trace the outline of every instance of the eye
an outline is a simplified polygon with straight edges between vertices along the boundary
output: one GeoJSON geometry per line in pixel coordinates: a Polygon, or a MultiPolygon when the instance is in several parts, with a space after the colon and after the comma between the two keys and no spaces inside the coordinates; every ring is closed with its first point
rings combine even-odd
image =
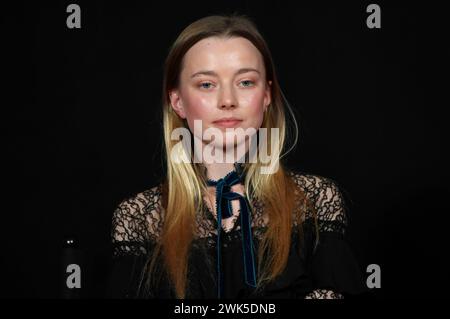
{"type": "Polygon", "coordinates": [[[203,82],[199,84],[199,87],[204,89],[208,89],[211,88],[212,84],[211,82],[203,82]]]}
{"type": "Polygon", "coordinates": [[[246,87],[249,87],[254,85],[254,81],[249,80],[246,80],[239,82],[245,84],[242,86],[246,87]]]}

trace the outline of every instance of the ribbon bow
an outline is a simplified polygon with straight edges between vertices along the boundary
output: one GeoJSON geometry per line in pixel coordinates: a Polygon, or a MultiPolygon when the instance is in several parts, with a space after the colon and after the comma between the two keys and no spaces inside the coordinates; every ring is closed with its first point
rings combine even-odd
{"type": "Polygon", "coordinates": [[[232,192],[231,190],[231,186],[242,182],[242,174],[239,174],[241,168],[235,163],[235,169],[222,178],[216,181],[209,179],[207,181],[207,186],[216,186],[216,200],[217,222],[217,263],[218,285],[218,296],[220,299],[223,294],[223,275],[221,272],[221,242],[220,237],[221,233],[222,219],[230,218],[233,215],[232,210],[232,201],[238,199],[240,203],[241,210],[240,214],[241,222],[241,230],[243,253],[243,259],[245,279],[246,284],[253,287],[256,287],[256,274],[254,250],[252,236],[250,218],[250,210],[247,198],[238,193],[232,192]]]}

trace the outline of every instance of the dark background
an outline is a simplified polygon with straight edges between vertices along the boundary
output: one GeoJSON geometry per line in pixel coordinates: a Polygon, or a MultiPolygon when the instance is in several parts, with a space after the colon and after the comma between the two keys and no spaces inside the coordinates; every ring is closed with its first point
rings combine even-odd
{"type": "Polygon", "coordinates": [[[0,295],[4,297],[52,298],[61,296],[63,245],[66,237],[75,237],[84,256],[82,297],[102,297],[109,261],[110,222],[114,208],[125,197],[154,186],[162,174],[161,146],[162,142],[160,114],[161,104],[162,65],[170,45],[187,24],[206,15],[236,12],[246,14],[254,20],[270,46],[284,93],[296,113],[300,126],[299,144],[289,157],[289,164],[302,170],[335,179],[348,196],[351,210],[348,238],[364,272],[368,264],[380,264],[382,273],[380,289],[375,289],[368,295],[375,298],[438,297],[445,295],[449,281],[444,214],[448,212],[446,201],[449,196],[444,138],[445,119],[427,97],[424,88],[428,78],[420,75],[425,68],[424,53],[432,48],[427,43],[429,36],[423,29],[423,8],[404,4],[394,7],[377,2],[381,7],[381,29],[369,29],[366,24],[368,2],[296,4],[285,1],[150,2],[75,1],[81,6],[81,29],[68,29],[66,7],[74,1],[41,2],[2,7],[1,25],[3,61],[2,120],[6,138],[3,149],[3,201],[1,226],[0,295]]]}

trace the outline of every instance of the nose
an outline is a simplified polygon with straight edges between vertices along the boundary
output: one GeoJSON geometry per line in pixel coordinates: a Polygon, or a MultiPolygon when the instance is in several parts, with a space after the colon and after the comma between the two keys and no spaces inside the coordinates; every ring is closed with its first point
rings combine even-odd
{"type": "Polygon", "coordinates": [[[220,109],[231,109],[237,107],[237,100],[235,94],[235,93],[232,87],[223,87],[221,91],[220,92],[219,101],[218,105],[220,109]]]}

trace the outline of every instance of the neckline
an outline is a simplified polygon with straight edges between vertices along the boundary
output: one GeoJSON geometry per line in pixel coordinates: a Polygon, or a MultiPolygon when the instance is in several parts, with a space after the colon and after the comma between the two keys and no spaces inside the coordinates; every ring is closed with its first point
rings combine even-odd
{"type": "MultiPolygon", "coordinates": [[[[204,202],[204,206],[206,211],[206,218],[211,221],[214,230],[215,229],[216,230],[218,225],[218,221],[216,216],[213,211],[211,211],[206,203],[207,202],[204,202]]],[[[241,212],[239,208],[239,214],[238,212],[236,220],[233,224],[229,231],[226,231],[222,224],[220,228],[222,232],[226,234],[231,234],[232,232],[239,231],[237,228],[238,223],[240,227],[241,212]]],[[[229,217],[232,218],[234,217],[229,217]]]]}
{"type": "Polygon", "coordinates": [[[216,180],[211,179],[206,177],[207,176],[206,167],[202,165],[204,171],[204,175],[207,183],[210,182],[216,183],[220,181],[221,180],[227,179],[231,174],[236,173],[237,173],[241,181],[243,182],[245,178],[244,163],[241,163],[235,162],[233,165],[234,168],[225,175],[222,177],[216,180]]]}

